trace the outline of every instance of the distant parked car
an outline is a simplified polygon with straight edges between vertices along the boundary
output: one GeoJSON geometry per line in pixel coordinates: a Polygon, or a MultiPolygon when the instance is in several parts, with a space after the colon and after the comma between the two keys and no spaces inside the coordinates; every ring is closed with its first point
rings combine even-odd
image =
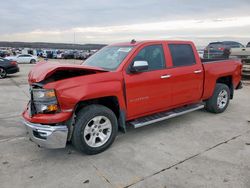
{"type": "Polygon", "coordinates": [[[74,57],[75,59],[79,59],[83,60],[87,59],[88,55],[88,53],[83,51],[78,51],[74,53],[74,57]]]}
{"type": "Polygon", "coordinates": [[[38,61],[38,57],[36,56],[35,56],[28,54],[21,54],[16,56],[11,56],[4,58],[6,59],[15,61],[19,63],[28,63],[32,64],[37,62],[38,61]]]}
{"type": "Polygon", "coordinates": [[[71,50],[67,51],[66,50],[63,56],[64,59],[74,59],[75,57],[75,52],[71,50]]]}
{"type": "Polygon", "coordinates": [[[247,47],[243,47],[233,48],[230,50],[230,58],[239,58],[243,60],[250,59],[250,42],[245,46],[247,47]]]}
{"type": "Polygon", "coordinates": [[[47,57],[45,58],[53,59],[54,55],[53,56],[53,51],[47,51],[47,57]]]}
{"type": "Polygon", "coordinates": [[[1,50],[0,53],[0,57],[4,58],[5,57],[10,55],[9,52],[8,52],[5,50],[1,50]]]}
{"type": "Polygon", "coordinates": [[[43,57],[42,56],[43,51],[40,49],[39,50],[38,48],[37,53],[36,55],[39,57],[43,57]]]}
{"type": "Polygon", "coordinates": [[[203,57],[205,58],[203,59],[218,59],[229,58],[231,48],[244,48],[244,45],[240,44],[242,43],[231,41],[225,41],[221,42],[215,42],[209,43],[209,45],[205,48],[203,57]]]}
{"type": "Polygon", "coordinates": [[[19,68],[17,62],[8,60],[6,59],[0,58],[0,79],[4,78],[8,75],[6,74],[13,74],[19,72],[19,68]]]}
{"type": "Polygon", "coordinates": [[[47,53],[44,49],[41,54],[41,57],[46,58],[47,58],[47,53]]]}
{"type": "Polygon", "coordinates": [[[62,59],[64,54],[62,53],[57,53],[56,55],[56,59],[62,59]]]}

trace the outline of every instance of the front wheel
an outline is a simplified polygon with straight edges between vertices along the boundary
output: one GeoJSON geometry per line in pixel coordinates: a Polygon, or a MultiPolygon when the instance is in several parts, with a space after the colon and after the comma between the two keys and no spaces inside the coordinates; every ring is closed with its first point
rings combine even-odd
{"type": "Polygon", "coordinates": [[[221,83],[217,83],[212,97],[206,102],[206,107],[207,111],[214,113],[221,113],[225,111],[229,103],[230,97],[230,91],[227,85],[221,83]]]}
{"type": "Polygon", "coordinates": [[[7,73],[5,69],[1,67],[0,68],[0,79],[6,78],[7,77],[7,73]]]}
{"type": "Polygon", "coordinates": [[[72,140],[73,145],[79,150],[85,153],[90,155],[99,153],[105,150],[111,146],[114,141],[117,134],[118,124],[117,119],[113,111],[106,107],[101,105],[89,105],[80,110],[80,111],[77,115],[72,140]]]}

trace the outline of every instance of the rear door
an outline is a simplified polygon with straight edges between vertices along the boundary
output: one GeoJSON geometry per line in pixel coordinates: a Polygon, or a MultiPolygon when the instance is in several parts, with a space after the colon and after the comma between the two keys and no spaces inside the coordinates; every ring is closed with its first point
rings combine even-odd
{"type": "Polygon", "coordinates": [[[126,91],[127,107],[127,114],[128,118],[135,118],[138,116],[149,114],[159,110],[164,109],[171,105],[171,92],[169,83],[169,79],[164,79],[166,72],[166,64],[163,43],[151,43],[142,46],[136,51],[129,63],[129,67],[136,61],[147,61],[149,65],[149,69],[147,71],[139,73],[129,73],[128,69],[124,73],[126,91]]]}
{"type": "Polygon", "coordinates": [[[177,43],[168,43],[167,48],[172,58],[172,67],[168,69],[168,73],[172,77],[168,80],[171,80],[171,85],[172,95],[171,93],[172,101],[172,106],[179,106],[185,104],[197,102],[201,99],[203,90],[203,68],[199,58],[198,53],[194,53],[196,49],[191,43],[181,43],[175,42],[177,43]]]}

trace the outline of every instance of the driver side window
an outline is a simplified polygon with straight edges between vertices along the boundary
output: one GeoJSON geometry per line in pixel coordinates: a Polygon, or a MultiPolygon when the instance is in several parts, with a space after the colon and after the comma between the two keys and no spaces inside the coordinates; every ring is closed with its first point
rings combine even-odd
{"type": "Polygon", "coordinates": [[[149,69],[148,69],[149,71],[153,70],[157,70],[164,69],[166,66],[164,55],[164,53],[162,45],[149,45],[151,46],[147,46],[142,49],[141,50],[136,56],[133,60],[133,62],[138,61],[147,61],[148,63],[149,69]]]}

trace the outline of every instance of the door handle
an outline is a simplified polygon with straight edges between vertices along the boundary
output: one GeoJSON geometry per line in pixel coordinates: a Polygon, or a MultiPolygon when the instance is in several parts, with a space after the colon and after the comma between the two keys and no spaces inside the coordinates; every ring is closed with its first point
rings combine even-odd
{"type": "Polygon", "coordinates": [[[197,74],[201,73],[203,71],[201,70],[195,70],[194,73],[197,74]]]}
{"type": "Polygon", "coordinates": [[[161,79],[166,79],[171,77],[171,75],[163,75],[162,74],[161,79]]]}

